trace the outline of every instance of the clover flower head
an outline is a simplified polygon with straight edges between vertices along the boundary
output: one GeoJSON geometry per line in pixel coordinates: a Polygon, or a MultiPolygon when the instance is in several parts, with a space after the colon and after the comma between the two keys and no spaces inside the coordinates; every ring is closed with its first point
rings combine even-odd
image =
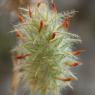
{"type": "Polygon", "coordinates": [[[21,13],[17,15],[19,22],[18,24],[14,26],[14,30],[16,35],[18,44],[16,46],[13,52],[15,52],[14,56],[13,57],[14,60],[13,65],[13,74],[12,89],[15,93],[20,82],[24,82],[24,87],[25,89],[29,89],[31,91],[32,95],[35,95],[36,91],[42,95],[46,95],[50,93],[53,95],[59,95],[60,93],[60,89],[67,86],[71,86],[70,84],[72,80],[77,79],[75,75],[72,73],[70,69],[79,65],[80,65],[80,61],[79,63],[77,56],[84,50],[73,51],[74,44],[76,43],[80,43],[81,41],[79,36],[68,32],[68,28],[70,23],[70,19],[75,12],[76,11],[65,12],[67,13],[61,14],[63,13],[58,13],[55,4],[53,1],[49,4],[48,2],[35,2],[31,7],[30,5],[27,9],[21,8],[20,7],[21,13]]]}

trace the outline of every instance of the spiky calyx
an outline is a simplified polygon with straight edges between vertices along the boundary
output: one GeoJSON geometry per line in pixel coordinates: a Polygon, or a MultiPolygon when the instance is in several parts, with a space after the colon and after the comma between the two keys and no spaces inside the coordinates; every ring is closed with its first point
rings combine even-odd
{"type": "Polygon", "coordinates": [[[73,44],[80,42],[79,36],[76,35],[71,33],[67,32],[67,28],[69,27],[69,16],[71,15],[66,15],[66,16],[60,13],[57,13],[57,11],[54,2],[52,2],[50,9],[48,3],[44,2],[36,2],[31,8],[27,9],[20,9],[23,11],[22,16],[18,15],[18,18],[20,22],[19,24],[14,26],[16,34],[18,40],[18,44],[15,49],[16,55],[14,58],[15,59],[13,71],[14,72],[12,86],[12,88],[15,92],[20,81],[23,81],[26,88],[28,87],[34,95],[37,90],[42,95],[47,95],[49,91],[50,92],[54,94],[59,94],[61,88],[66,86],[69,85],[70,87],[70,81],[77,78],[71,73],[70,68],[77,66],[81,63],[77,61],[77,56],[83,51],[72,51],[73,44]]]}

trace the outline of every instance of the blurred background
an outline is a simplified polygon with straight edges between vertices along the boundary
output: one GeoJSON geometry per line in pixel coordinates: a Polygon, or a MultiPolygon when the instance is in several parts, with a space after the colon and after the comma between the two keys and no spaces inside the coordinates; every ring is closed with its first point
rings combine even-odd
{"type": "MultiPolygon", "coordinates": [[[[84,64],[80,67],[76,69],[77,77],[78,77],[78,81],[75,81],[72,83],[73,89],[72,89],[68,87],[63,90],[62,91],[62,95],[95,95],[95,0],[55,0],[57,7],[59,12],[61,12],[74,9],[78,11],[78,12],[74,17],[71,22],[70,28],[69,31],[76,34],[80,35],[81,39],[82,39],[82,43],[80,47],[81,49],[85,49],[86,50],[85,52],[81,54],[80,59],[83,63],[84,64]]],[[[25,6],[29,3],[28,0],[0,0],[0,95],[11,95],[10,90],[10,86],[12,74],[12,66],[11,55],[10,50],[16,45],[16,41],[15,36],[13,33],[8,33],[13,29],[13,25],[16,24],[16,19],[14,13],[12,12],[14,9],[15,11],[18,6],[18,4],[22,6],[25,6]],[[12,7],[10,8],[9,9],[8,7],[8,4],[12,7]],[[9,1],[12,1],[12,3],[8,3],[9,1]],[[11,11],[10,9],[11,9],[13,10],[11,11]],[[20,1],[22,2],[17,2],[20,1]],[[17,5],[14,4],[16,3],[17,5]]]]}

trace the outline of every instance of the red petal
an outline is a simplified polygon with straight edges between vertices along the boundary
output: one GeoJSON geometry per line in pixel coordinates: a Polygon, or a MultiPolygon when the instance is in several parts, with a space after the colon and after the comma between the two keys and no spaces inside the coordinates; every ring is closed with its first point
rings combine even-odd
{"type": "Polygon", "coordinates": [[[70,81],[74,79],[73,77],[62,78],[56,77],[55,79],[63,81],[70,81]]]}
{"type": "Polygon", "coordinates": [[[16,37],[22,37],[22,35],[17,29],[16,33],[16,37]]]}
{"type": "Polygon", "coordinates": [[[17,13],[18,20],[22,23],[24,23],[24,17],[18,14],[17,13]]]}
{"type": "Polygon", "coordinates": [[[44,21],[42,20],[41,19],[40,24],[39,31],[37,32],[40,32],[44,26],[44,21]]]}
{"type": "Polygon", "coordinates": [[[64,28],[68,28],[70,23],[70,22],[69,18],[66,17],[63,22],[63,26],[64,28]]]}
{"type": "Polygon", "coordinates": [[[62,79],[65,81],[70,81],[74,79],[75,78],[69,77],[67,78],[62,79]]]}
{"type": "Polygon", "coordinates": [[[56,35],[56,32],[53,32],[51,38],[52,39],[54,39],[56,35]]]}
{"type": "Polygon", "coordinates": [[[25,57],[22,55],[18,55],[17,54],[16,59],[23,59],[25,57]]]}
{"type": "Polygon", "coordinates": [[[53,0],[52,0],[51,5],[51,9],[55,12],[57,12],[57,9],[55,4],[53,0]]]}
{"type": "Polygon", "coordinates": [[[81,64],[79,63],[81,62],[77,62],[73,63],[66,63],[66,65],[73,67],[75,67],[81,64]]]}
{"type": "Polygon", "coordinates": [[[73,55],[77,55],[77,56],[81,54],[81,52],[84,52],[84,50],[80,50],[72,52],[73,55]]]}
{"type": "Polygon", "coordinates": [[[28,56],[31,56],[31,54],[27,54],[23,55],[18,55],[17,54],[16,59],[22,59],[28,56]]]}

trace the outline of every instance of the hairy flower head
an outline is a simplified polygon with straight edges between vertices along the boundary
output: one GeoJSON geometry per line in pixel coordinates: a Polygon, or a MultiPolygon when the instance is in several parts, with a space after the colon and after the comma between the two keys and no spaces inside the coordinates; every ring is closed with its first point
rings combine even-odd
{"type": "Polygon", "coordinates": [[[68,12],[64,14],[58,13],[55,4],[52,0],[52,1],[49,8],[49,4],[46,2],[36,2],[30,7],[26,9],[22,8],[21,7],[21,12],[19,16],[17,13],[18,20],[21,22],[17,24],[19,25],[15,25],[14,28],[18,42],[18,43],[14,50],[15,54],[15,56],[13,58],[14,62],[13,63],[13,75],[12,88],[15,93],[20,82],[24,82],[24,87],[30,89],[30,90],[34,95],[37,90],[41,95],[46,95],[49,93],[56,95],[60,93],[60,89],[61,89],[66,86],[70,86],[71,80],[77,79],[76,78],[72,73],[70,69],[79,65],[80,65],[80,62],[78,62],[78,58],[77,57],[82,51],[83,50],[73,51],[72,49],[75,43],[77,43],[81,42],[78,35],[74,34],[68,32],[68,29],[70,21],[70,17],[74,11],[68,12]]]}

